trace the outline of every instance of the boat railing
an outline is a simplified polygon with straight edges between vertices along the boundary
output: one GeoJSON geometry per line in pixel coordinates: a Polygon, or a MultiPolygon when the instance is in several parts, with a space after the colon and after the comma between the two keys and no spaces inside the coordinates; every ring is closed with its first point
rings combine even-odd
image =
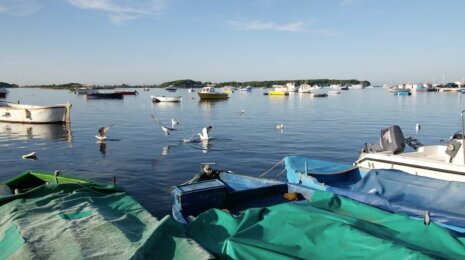
{"type": "Polygon", "coordinates": [[[461,115],[461,124],[462,140],[462,147],[464,159],[463,161],[465,165],[465,145],[464,147],[465,142],[465,138],[464,121],[464,116],[465,110],[462,110],[461,115]]]}

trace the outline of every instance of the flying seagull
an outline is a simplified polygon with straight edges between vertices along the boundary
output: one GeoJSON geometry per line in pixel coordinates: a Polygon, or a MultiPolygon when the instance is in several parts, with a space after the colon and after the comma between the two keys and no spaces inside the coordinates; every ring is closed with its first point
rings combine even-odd
{"type": "Polygon", "coordinates": [[[173,128],[177,127],[175,126],[181,123],[180,122],[175,120],[175,119],[172,118],[171,120],[171,124],[172,128],[173,128]]]}
{"type": "Polygon", "coordinates": [[[208,140],[210,139],[209,134],[209,132],[212,128],[212,126],[208,126],[203,128],[201,133],[198,133],[199,137],[200,135],[200,140],[208,140]]]}
{"type": "Polygon", "coordinates": [[[421,125],[418,123],[416,123],[416,128],[415,126],[416,132],[417,135],[421,129],[421,125]]]}
{"type": "Polygon", "coordinates": [[[99,140],[106,140],[107,138],[107,133],[109,130],[113,125],[109,125],[109,126],[99,128],[98,133],[98,135],[94,136],[99,140]]]}
{"type": "Polygon", "coordinates": [[[166,136],[170,135],[170,131],[177,130],[173,128],[169,128],[162,124],[159,120],[154,117],[154,115],[151,115],[151,116],[155,122],[157,122],[160,126],[163,131],[165,136],[166,136]]]}

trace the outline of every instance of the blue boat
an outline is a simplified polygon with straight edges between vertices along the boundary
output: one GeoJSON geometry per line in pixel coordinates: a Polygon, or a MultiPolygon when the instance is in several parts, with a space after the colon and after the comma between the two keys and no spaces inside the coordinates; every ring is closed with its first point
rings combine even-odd
{"type": "Polygon", "coordinates": [[[216,179],[177,186],[173,191],[174,204],[172,210],[174,218],[183,223],[205,211],[212,208],[226,209],[232,213],[237,213],[252,207],[263,207],[288,202],[282,194],[298,194],[297,200],[309,199],[315,190],[327,191],[394,213],[402,213],[420,219],[428,218],[437,224],[455,231],[465,234],[465,195],[461,192],[465,187],[465,183],[445,181],[413,175],[396,170],[373,170],[365,171],[351,165],[312,159],[296,156],[284,157],[287,178],[287,182],[283,181],[253,177],[224,172],[219,174],[216,179]]]}

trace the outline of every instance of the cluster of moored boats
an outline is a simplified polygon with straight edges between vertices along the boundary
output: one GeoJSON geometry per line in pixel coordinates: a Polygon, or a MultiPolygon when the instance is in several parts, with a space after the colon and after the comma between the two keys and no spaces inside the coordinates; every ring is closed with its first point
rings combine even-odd
{"type": "Polygon", "coordinates": [[[172,191],[172,216],[157,220],[117,185],[115,177],[108,185],[74,177],[63,176],[60,172],[48,173],[28,171],[0,184],[0,213],[4,220],[0,224],[0,257],[5,258],[88,258],[93,257],[108,258],[116,256],[124,258],[190,258],[199,259],[222,258],[232,259],[285,258],[372,258],[380,255],[404,258],[440,258],[463,259],[465,255],[465,197],[462,191],[465,186],[465,134],[463,129],[452,136],[447,143],[436,145],[424,145],[413,137],[406,138],[398,126],[381,129],[379,144],[365,144],[358,160],[351,165],[296,156],[287,156],[282,159],[283,169],[276,177],[268,177],[278,171],[279,163],[258,177],[250,177],[256,173],[244,175],[212,168],[212,163],[202,164],[200,173],[187,182],[174,187],[172,191]],[[335,245],[343,245],[344,250],[335,250],[335,245]],[[285,172],[285,178],[277,177],[285,172]]]}

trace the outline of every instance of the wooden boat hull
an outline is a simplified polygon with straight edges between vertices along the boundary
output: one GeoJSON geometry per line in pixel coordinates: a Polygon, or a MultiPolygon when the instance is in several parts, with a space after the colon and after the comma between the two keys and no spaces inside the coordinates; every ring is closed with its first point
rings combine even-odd
{"type": "Polygon", "coordinates": [[[226,93],[203,93],[199,92],[197,93],[200,99],[228,99],[229,97],[230,96],[226,93]]]}
{"type": "Polygon", "coordinates": [[[157,103],[160,102],[180,102],[182,101],[182,97],[180,96],[173,97],[161,96],[151,96],[152,101],[157,103]]]}
{"type": "Polygon", "coordinates": [[[6,122],[25,123],[37,123],[41,124],[46,123],[62,123],[70,121],[70,112],[71,104],[51,106],[39,106],[18,104],[5,102],[0,102],[0,121],[6,122]]]}

